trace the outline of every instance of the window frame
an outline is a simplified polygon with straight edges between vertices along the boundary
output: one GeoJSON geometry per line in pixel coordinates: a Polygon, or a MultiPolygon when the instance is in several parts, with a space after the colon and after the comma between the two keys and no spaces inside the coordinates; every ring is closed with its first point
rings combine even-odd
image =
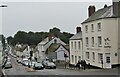
{"type": "Polygon", "coordinates": [[[98,32],[99,30],[100,32],[102,28],[101,23],[97,23],[98,32]]]}
{"type": "Polygon", "coordinates": [[[102,47],[102,37],[100,36],[98,36],[98,47],[102,47]]]}

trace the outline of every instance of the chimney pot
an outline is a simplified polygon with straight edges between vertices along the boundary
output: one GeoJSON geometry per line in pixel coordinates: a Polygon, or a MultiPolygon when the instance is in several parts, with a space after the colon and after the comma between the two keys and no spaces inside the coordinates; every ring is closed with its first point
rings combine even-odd
{"type": "Polygon", "coordinates": [[[107,4],[105,4],[104,7],[105,9],[107,6],[107,4]]]}
{"type": "Polygon", "coordinates": [[[76,29],[76,33],[82,32],[81,31],[81,27],[77,27],[76,29]]]}
{"type": "Polygon", "coordinates": [[[90,5],[88,9],[88,13],[89,17],[95,12],[95,6],[94,5],[92,6],[90,5]]]}

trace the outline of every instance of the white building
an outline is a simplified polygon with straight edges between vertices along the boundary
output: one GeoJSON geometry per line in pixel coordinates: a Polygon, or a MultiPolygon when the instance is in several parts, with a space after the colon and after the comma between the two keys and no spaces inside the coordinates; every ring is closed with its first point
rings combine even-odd
{"type": "Polygon", "coordinates": [[[94,66],[106,68],[111,68],[113,64],[114,65],[120,64],[120,61],[118,60],[119,54],[118,54],[120,50],[120,9],[119,11],[120,7],[120,2],[113,2],[113,5],[109,6],[106,6],[105,4],[104,8],[100,9],[99,10],[95,12],[95,8],[94,6],[90,6],[89,9],[89,18],[85,20],[82,24],[83,32],[82,31],[83,39],[83,44],[84,58],[87,62],[88,63],[89,63],[94,66]],[[102,63],[103,61],[103,65],[102,63]]]}
{"type": "Polygon", "coordinates": [[[36,48],[37,48],[38,52],[35,53],[38,53],[37,57],[39,61],[43,59],[46,59],[47,57],[45,54],[46,50],[50,47],[50,45],[56,42],[57,43],[59,43],[63,45],[67,45],[65,43],[58,38],[56,37],[54,37],[50,36],[46,38],[38,44],[36,48]]]}
{"type": "Polygon", "coordinates": [[[50,47],[46,50],[46,54],[49,59],[54,59],[58,61],[65,61],[65,57],[68,62],[69,60],[69,46],[67,45],[63,45],[59,43],[54,43],[50,45],[50,47]],[[66,58],[64,54],[66,54],[67,57],[66,58]]]}
{"type": "Polygon", "coordinates": [[[77,27],[76,30],[77,28],[77,33],[69,39],[69,43],[70,47],[69,45],[70,51],[70,64],[77,64],[78,61],[82,60],[83,56],[82,55],[82,48],[83,50],[82,45],[82,34],[81,27],[77,27]]]}

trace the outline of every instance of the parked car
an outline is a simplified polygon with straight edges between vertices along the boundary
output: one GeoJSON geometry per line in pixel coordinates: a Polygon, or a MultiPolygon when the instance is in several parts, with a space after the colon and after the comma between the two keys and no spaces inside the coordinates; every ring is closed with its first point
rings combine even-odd
{"type": "Polygon", "coordinates": [[[42,61],[42,66],[43,64],[44,68],[49,61],[42,61]]]}
{"type": "Polygon", "coordinates": [[[29,61],[28,60],[24,60],[22,64],[25,66],[29,66],[29,61]]]}
{"type": "Polygon", "coordinates": [[[21,65],[22,63],[24,66],[24,62],[29,61],[27,58],[25,58],[21,61],[21,65]]]}
{"type": "Polygon", "coordinates": [[[38,62],[32,61],[33,62],[29,61],[28,67],[32,67],[33,68],[35,63],[36,63],[38,62]]]}
{"type": "Polygon", "coordinates": [[[40,63],[35,63],[33,67],[33,69],[36,69],[34,70],[39,69],[37,70],[41,69],[39,70],[44,69],[44,66],[40,63]]]}
{"type": "Polygon", "coordinates": [[[56,69],[56,65],[52,62],[47,62],[45,66],[45,68],[50,69],[56,69]]]}
{"type": "Polygon", "coordinates": [[[5,68],[12,68],[12,64],[9,60],[5,65],[5,68]]]}

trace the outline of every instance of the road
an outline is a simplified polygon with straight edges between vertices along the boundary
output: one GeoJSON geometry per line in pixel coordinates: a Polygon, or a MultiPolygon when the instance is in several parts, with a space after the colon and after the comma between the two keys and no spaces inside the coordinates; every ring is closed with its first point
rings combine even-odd
{"type": "Polygon", "coordinates": [[[103,77],[103,75],[106,76],[107,75],[111,75],[108,77],[115,77],[116,74],[117,76],[119,72],[118,69],[94,69],[80,70],[61,69],[60,68],[54,69],[48,69],[40,70],[32,71],[28,71],[28,68],[22,65],[17,63],[15,58],[11,57],[11,60],[13,67],[14,68],[6,69],[5,70],[6,77],[11,77],[18,76],[22,77],[21,76],[25,77],[32,76],[33,77],[33,76],[37,77],[38,75],[41,76],[48,76],[46,77],[50,76],[54,77],[52,76],[58,76],[56,77],[60,76],[63,77],[61,76],[66,76],[66,75],[70,76],[74,76],[72,75],[77,76],[95,76],[95,75],[103,77]]]}

